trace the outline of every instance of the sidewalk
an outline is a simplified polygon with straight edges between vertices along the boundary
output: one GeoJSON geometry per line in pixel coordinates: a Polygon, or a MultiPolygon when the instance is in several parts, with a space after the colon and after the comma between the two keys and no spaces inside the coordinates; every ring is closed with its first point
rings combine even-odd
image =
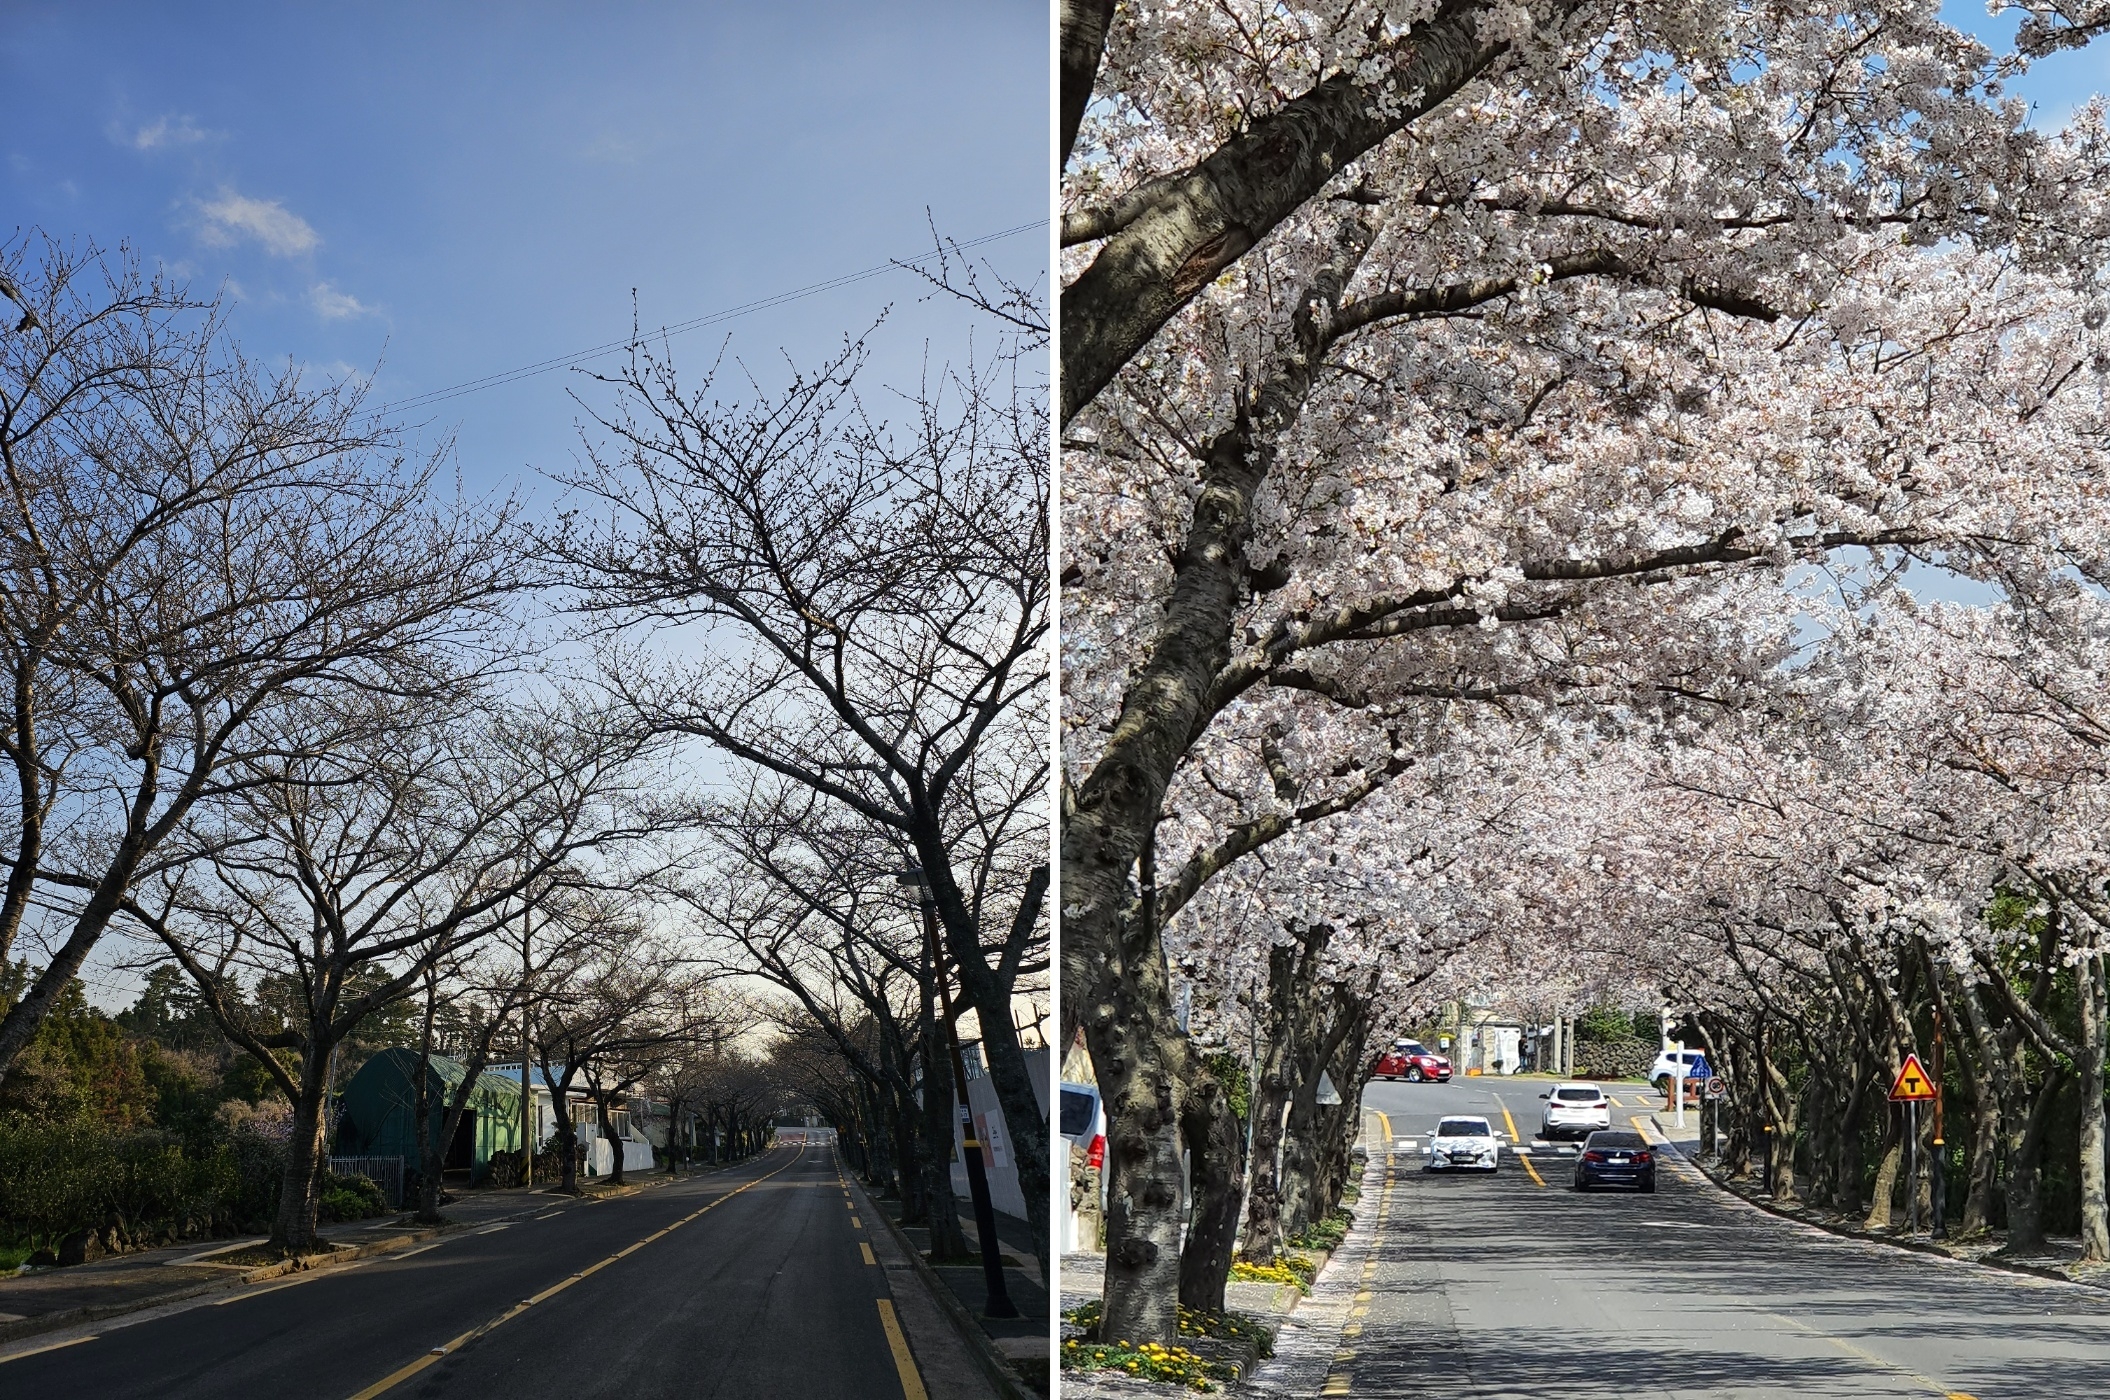
{"type": "Polygon", "coordinates": [[[266,1236],[196,1240],[63,1268],[39,1268],[0,1280],[0,1344],[48,1331],[186,1300],[201,1294],[229,1290],[307,1268],[329,1266],[412,1245],[447,1232],[498,1223],[555,1208],[577,1206],[690,1178],[654,1172],[633,1179],[620,1189],[589,1186],[586,1196],[573,1198],[541,1188],[468,1191],[441,1208],[450,1223],[440,1226],[417,1225],[409,1212],[324,1226],[318,1233],[339,1251],[326,1257],[256,1266],[215,1262],[216,1257],[264,1243],[266,1236]]]}
{"type": "MultiPolygon", "coordinates": [[[[1021,1317],[1002,1321],[980,1316],[984,1298],[980,1265],[934,1267],[928,1263],[928,1228],[903,1226],[899,1220],[900,1202],[872,1197],[864,1184],[846,1170],[844,1178],[863,1209],[878,1217],[885,1228],[874,1233],[874,1244],[889,1272],[889,1283],[933,1400],[950,1388],[960,1395],[1000,1395],[1012,1400],[1050,1393],[1047,1292],[1031,1252],[1025,1222],[997,1214],[998,1232],[1003,1245],[1006,1287],[1021,1317]],[[974,1369],[971,1377],[961,1377],[963,1365],[974,1369]]],[[[971,1243],[976,1240],[971,1219],[963,1222],[971,1243]]]]}

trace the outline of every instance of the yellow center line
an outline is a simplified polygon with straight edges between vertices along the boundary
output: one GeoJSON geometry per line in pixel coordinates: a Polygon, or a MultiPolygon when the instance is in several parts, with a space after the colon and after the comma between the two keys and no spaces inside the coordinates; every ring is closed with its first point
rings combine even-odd
{"type": "Polygon", "coordinates": [[[906,1400],[929,1400],[890,1299],[877,1299],[877,1306],[906,1400]]]}
{"type": "Polygon", "coordinates": [[[1492,1095],[1501,1111],[1515,1148],[1515,1154],[1519,1162],[1538,1187],[1544,1188],[1546,1183],[1535,1167],[1530,1156],[1523,1149],[1524,1145],[1510,1110],[1499,1095],[1492,1095]]]}
{"type": "Polygon", "coordinates": [[[1522,1140],[1519,1134],[1513,1117],[1505,1102],[1497,1095],[1492,1095],[1501,1111],[1513,1142],[1521,1144],[1522,1140]]]}
{"type": "Polygon", "coordinates": [[[689,1222],[735,1196],[797,1164],[799,1157],[795,1157],[783,1165],[718,1197],[681,1220],[630,1246],[593,1264],[510,1308],[496,1317],[452,1339],[352,1396],[350,1400],[373,1400],[472,1341],[488,1333],[534,1306],[570,1287],[681,1225],[689,1222]]]}
{"type": "Polygon", "coordinates": [[[859,1246],[863,1258],[863,1262],[867,1265],[876,1265],[876,1258],[869,1243],[860,1241],[859,1246]]]}

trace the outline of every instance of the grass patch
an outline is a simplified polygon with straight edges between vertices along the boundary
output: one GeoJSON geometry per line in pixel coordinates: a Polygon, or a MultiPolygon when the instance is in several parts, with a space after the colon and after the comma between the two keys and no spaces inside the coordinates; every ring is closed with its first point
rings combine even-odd
{"type": "MultiPolygon", "coordinates": [[[[1245,1314],[1232,1311],[1217,1313],[1198,1311],[1180,1305],[1177,1310],[1179,1330],[1182,1336],[1254,1341],[1259,1356],[1264,1358],[1273,1356],[1273,1333],[1257,1320],[1245,1314]]],[[[1084,1330],[1087,1340],[1096,1339],[1102,1315],[1102,1301],[1092,1300],[1061,1313],[1063,1320],[1084,1330]]]]}
{"type": "Polygon", "coordinates": [[[1152,1342],[1133,1347],[1124,1342],[1106,1343],[1086,1342],[1073,1339],[1063,1343],[1059,1353],[1062,1369],[1084,1371],[1105,1370],[1176,1385],[1201,1393],[1217,1389],[1213,1382],[1234,1380],[1237,1374],[1235,1367],[1210,1362],[1184,1347],[1168,1347],[1152,1342]]]}
{"type": "Polygon", "coordinates": [[[0,1275],[10,1274],[20,1269],[35,1251],[34,1246],[24,1243],[16,1245],[0,1245],[0,1275]]]}
{"type": "Polygon", "coordinates": [[[1334,1250],[1340,1246],[1354,1221],[1354,1213],[1344,1206],[1337,1208],[1323,1219],[1313,1222],[1288,1240],[1289,1245],[1299,1249],[1334,1250]]]}

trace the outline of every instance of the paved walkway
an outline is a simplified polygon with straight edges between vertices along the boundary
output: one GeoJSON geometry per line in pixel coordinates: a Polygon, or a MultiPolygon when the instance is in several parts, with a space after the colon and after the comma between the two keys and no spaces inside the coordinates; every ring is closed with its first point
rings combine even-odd
{"type": "MultiPolygon", "coordinates": [[[[1006,1289],[1020,1316],[1011,1320],[985,1317],[986,1291],[981,1263],[932,1266],[935,1274],[1002,1355],[1025,1377],[1045,1377],[1050,1359],[1048,1291],[1033,1250],[1031,1229],[1025,1220],[996,1211],[997,1232],[1002,1249],[1006,1289]]],[[[978,1252],[981,1245],[971,1209],[963,1200],[961,1224],[971,1250],[978,1252]]],[[[918,1251],[928,1258],[929,1230],[924,1226],[900,1227],[918,1251]]],[[[899,1226],[899,1202],[889,1201],[883,1204],[899,1226]]],[[[1045,1381],[1036,1389],[1046,1390],[1045,1381]]]]}

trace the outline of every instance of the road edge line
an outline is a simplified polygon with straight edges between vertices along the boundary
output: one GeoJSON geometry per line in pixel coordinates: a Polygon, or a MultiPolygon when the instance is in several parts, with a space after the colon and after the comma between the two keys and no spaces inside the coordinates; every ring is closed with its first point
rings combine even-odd
{"type": "Polygon", "coordinates": [[[890,1298],[876,1298],[875,1301],[906,1400],[928,1400],[928,1395],[890,1298]]]}
{"type": "MultiPolygon", "coordinates": [[[[838,1151],[838,1165],[844,1170],[843,1178],[861,1199],[870,1216],[876,1216],[884,1225],[900,1252],[908,1259],[928,1295],[948,1321],[977,1367],[996,1388],[1003,1400],[1038,1400],[994,1343],[945,1284],[886,1209],[871,1199],[862,1181],[842,1162],[838,1151]]],[[[1057,1363],[1052,1337],[1048,1362],[1052,1375],[1057,1363]]]]}

